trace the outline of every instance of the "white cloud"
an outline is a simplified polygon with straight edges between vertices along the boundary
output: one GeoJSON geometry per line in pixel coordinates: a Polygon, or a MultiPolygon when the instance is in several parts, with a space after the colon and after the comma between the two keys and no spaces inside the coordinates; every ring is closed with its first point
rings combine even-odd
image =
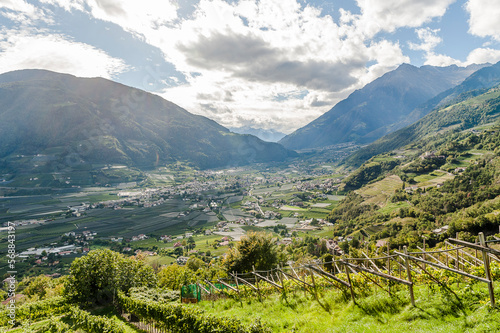
{"type": "Polygon", "coordinates": [[[40,2],[45,4],[56,5],[65,9],[65,10],[70,11],[74,9],[82,11],[84,11],[84,0],[40,0],[40,2]]]}
{"type": "Polygon", "coordinates": [[[413,50],[420,50],[424,51],[428,53],[433,52],[434,48],[442,42],[442,38],[440,38],[437,34],[440,30],[438,29],[422,28],[415,30],[417,34],[419,39],[421,40],[421,44],[409,43],[409,47],[413,50]]]}
{"type": "Polygon", "coordinates": [[[437,35],[440,30],[438,29],[422,28],[415,30],[421,42],[420,44],[412,43],[408,43],[410,49],[415,50],[421,50],[425,52],[425,65],[438,66],[449,66],[451,65],[466,66],[473,64],[494,63],[498,62],[500,59],[500,50],[497,50],[489,48],[478,48],[471,51],[465,61],[461,61],[444,54],[438,54],[433,50],[442,42],[442,38],[437,35]]]}
{"type": "Polygon", "coordinates": [[[427,27],[427,28],[414,29],[420,41],[420,44],[409,42],[408,44],[410,49],[415,50],[420,50],[425,52],[424,56],[426,60],[424,65],[437,66],[462,65],[462,63],[458,60],[443,54],[435,54],[434,49],[442,42],[442,38],[438,36],[440,29],[432,29],[427,27]]]}
{"type": "MultiPolygon", "coordinates": [[[[114,23],[162,50],[166,60],[187,78],[187,84],[167,89],[163,96],[191,111],[209,116],[228,126],[235,126],[258,122],[264,127],[275,127],[286,132],[304,125],[327,110],[355,89],[359,88],[410,59],[404,55],[398,42],[384,39],[372,40],[374,35],[382,31],[391,32],[400,27],[417,27],[443,15],[454,0],[357,0],[362,13],[358,15],[340,9],[341,17],[338,23],[329,16],[321,15],[321,10],[297,0],[240,0],[228,2],[221,0],[200,0],[194,13],[187,17],[178,17],[174,0],[163,1],[73,0],[40,0],[71,10],[84,11],[98,19],[114,23]]],[[[432,49],[437,42],[430,39],[433,32],[425,29],[421,33],[429,32],[429,39],[416,47],[432,49]]]]}
{"type": "Polygon", "coordinates": [[[171,24],[177,17],[177,5],[169,0],[143,0],[139,1],[135,0],[40,0],[43,2],[59,6],[69,11],[74,10],[85,11],[88,7],[92,16],[98,19],[114,23],[126,30],[133,33],[146,36],[161,26],[171,24]]]}
{"type": "Polygon", "coordinates": [[[357,4],[361,9],[362,15],[358,23],[368,36],[372,36],[381,31],[385,31],[392,32],[396,29],[402,27],[419,27],[425,23],[429,22],[433,19],[444,15],[449,5],[456,0],[357,0],[357,4]]]}
{"type": "Polygon", "coordinates": [[[469,33],[477,36],[484,37],[490,36],[499,41],[500,41],[500,26],[499,22],[500,12],[500,4],[498,0],[469,0],[466,5],[466,8],[470,15],[469,24],[469,33]]]}
{"type": "Polygon", "coordinates": [[[427,56],[426,65],[437,66],[444,66],[455,65],[464,67],[473,64],[495,63],[500,61],[500,50],[493,49],[489,48],[476,48],[469,53],[466,60],[462,61],[458,60],[446,55],[441,54],[429,53],[427,56]]]}
{"type": "Polygon", "coordinates": [[[23,24],[31,24],[35,21],[39,20],[47,22],[51,22],[51,19],[45,15],[45,14],[42,10],[27,2],[23,0],[0,0],[0,14],[9,19],[18,23],[23,24]]]}
{"type": "Polygon", "coordinates": [[[31,68],[51,70],[86,77],[99,77],[111,78],[115,75],[127,69],[123,60],[111,57],[103,51],[87,44],[75,42],[63,35],[48,35],[41,31],[35,32],[29,31],[7,30],[0,30],[0,73],[21,69],[31,69],[31,68]]]}
{"type": "Polygon", "coordinates": [[[460,61],[449,56],[441,54],[436,54],[432,52],[426,55],[426,58],[425,65],[436,66],[441,66],[439,67],[454,65],[462,66],[466,66],[467,64],[460,61]]]}
{"type": "Polygon", "coordinates": [[[162,49],[168,60],[187,76],[189,85],[167,89],[164,96],[191,111],[207,115],[228,126],[246,125],[258,121],[265,127],[274,126],[285,132],[304,125],[332,107],[336,103],[353,91],[409,59],[402,54],[399,44],[382,40],[376,43],[367,41],[355,26],[343,26],[335,23],[330,16],[321,16],[320,10],[309,6],[303,8],[294,0],[280,1],[264,0],[258,1],[242,1],[232,4],[217,0],[210,1],[202,0],[192,18],[183,20],[177,27],[162,27],[156,35],[149,35],[148,40],[162,49]],[[225,91],[232,91],[231,101],[224,100],[225,91]],[[202,96],[212,96],[209,102],[201,100],[202,96]],[[298,90],[307,92],[299,95],[289,94],[298,90]],[[369,68],[365,68],[368,62],[375,63],[369,68]],[[194,71],[202,75],[191,76],[194,71]],[[216,103],[214,97],[220,96],[216,103]],[[193,89],[197,94],[189,93],[193,89]],[[281,99],[277,96],[289,96],[281,99]],[[242,89],[246,93],[238,93],[242,89]]]}
{"type": "Polygon", "coordinates": [[[472,50],[469,54],[467,58],[467,64],[478,63],[476,64],[487,63],[495,63],[499,61],[500,61],[500,50],[493,49],[489,48],[479,48],[472,50]]]}

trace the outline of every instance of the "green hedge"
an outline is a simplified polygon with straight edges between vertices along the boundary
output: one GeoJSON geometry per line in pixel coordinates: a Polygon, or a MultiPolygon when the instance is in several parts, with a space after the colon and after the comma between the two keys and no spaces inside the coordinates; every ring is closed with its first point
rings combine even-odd
{"type": "Polygon", "coordinates": [[[117,322],[112,319],[105,317],[101,316],[93,315],[86,311],[82,310],[75,306],[70,307],[70,314],[69,318],[73,321],[73,326],[79,328],[80,328],[89,333],[125,333],[125,328],[123,324],[117,322]]]}
{"type": "MultiPolygon", "coordinates": [[[[69,308],[63,297],[55,297],[35,302],[27,303],[16,307],[15,311],[15,315],[16,323],[20,323],[26,320],[34,321],[42,319],[67,312],[69,308]]],[[[8,317],[11,310],[8,309],[0,311],[0,327],[9,326],[9,321],[12,319],[8,317]]]]}
{"type": "Polygon", "coordinates": [[[213,333],[217,332],[226,333],[259,333],[270,332],[270,330],[258,322],[250,326],[245,326],[237,319],[226,317],[217,317],[207,314],[202,310],[177,304],[167,304],[131,298],[126,296],[122,293],[118,294],[118,302],[122,309],[133,314],[142,319],[147,321],[154,322],[156,327],[166,329],[174,333],[182,333],[186,332],[197,333],[213,333]]]}

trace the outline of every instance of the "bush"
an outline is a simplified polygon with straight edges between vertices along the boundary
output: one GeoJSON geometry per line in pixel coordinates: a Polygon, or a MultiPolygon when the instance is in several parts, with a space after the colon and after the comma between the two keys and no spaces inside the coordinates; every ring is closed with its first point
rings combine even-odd
{"type": "Polygon", "coordinates": [[[135,299],[119,292],[118,297],[119,306],[124,310],[131,313],[144,320],[149,321],[154,321],[157,328],[164,329],[174,333],[182,333],[186,332],[197,333],[210,333],[214,332],[235,333],[259,333],[270,332],[270,330],[259,323],[256,323],[250,327],[246,327],[238,320],[233,318],[212,316],[205,314],[203,310],[188,307],[178,304],[166,304],[144,300],[135,299]]]}

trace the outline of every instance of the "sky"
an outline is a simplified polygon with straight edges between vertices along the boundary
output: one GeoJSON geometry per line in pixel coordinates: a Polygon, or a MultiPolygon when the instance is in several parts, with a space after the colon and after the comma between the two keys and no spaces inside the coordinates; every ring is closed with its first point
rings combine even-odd
{"type": "Polygon", "coordinates": [[[500,61],[500,0],[140,0],[0,0],[0,73],[21,69],[39,68],[86,77],[103,77],[157,94],[193,113],[206,116],[227,127],[250,126],[289,133],[317,118],[351,93],[402,64],[447,66],[500,61]]]}

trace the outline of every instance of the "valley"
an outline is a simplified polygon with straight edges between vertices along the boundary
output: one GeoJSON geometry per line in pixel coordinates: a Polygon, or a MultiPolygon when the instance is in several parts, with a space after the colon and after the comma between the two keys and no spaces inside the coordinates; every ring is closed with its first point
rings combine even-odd
{"type": "MultiPolygon", "coordinates": [[[[9,222],[16,225],[18,233],[15,244],[20,252],[32,248],[65,246],[75,244],[75,240],[68,242],[68,234],[76,235],[79,251],[108,246],[112,248],[151,251],[163,253],[173,252],[175,240],[187,239],[186,234],[192,234],[201,252],[211,249],[212,257],[224,253],[224,248],[216,249],[212,246],[217,237],[230,236],[230,240],[237,241],[248,230],[272,230],[284,226],[280,231],[284,237],[308,232],[323,233],[329,228],[312,227],[309,231],[305,222],[314,218],[323,220],[330,211],[343,197],[337,193],[343,174],[333,174],[333,165],[314,165],[297,162],[287,165],[265,165],[218,170],[201,171],[179,165],[173,170],[162,168],[144,173],[144,181],[91,186],[80,185],[63,188],[51,188],[50,193],[38,195],[11,195],[25,187],[10,187],[23,180],[15,179],[13,183],[0,187],[4,195],[0,197],[1,221],[6,227],[9,222]],[[164,242],[159,238],[169,235],[169,242],[164,242]],[[148,239],[135,240],[140,234],[148,239]],[[84,237],[87,232],[93,233],[91,237],[84,237]]],[[[160,262],[173,262],[175,257],[159,256],[160,262]]],[[[4,246],[7,240],[6,232],[0,235],[4,246]]],[[[32,191],[43,190],[44,186],[35,186],[32,191]]],[[[126,168],[114,168],[124,173],[130,171],[126,168]]],[[[37,179],[26,182],[35,182],[45,175],[37,175],[37,179]]],[[[65,179],[74,180],[73,174],[65,179]]],[[[69,258],[79,254],[73,253],[69,258]]]]}
{"type": "MultiPolygon", "coordinates": [[[[124,321],[133,333],[138,328],[153,330],[168,322],[173,331],[185,324],[220,328],[235,325],[234,331],[279,332],[293,327],[305,332],[318,332],[333,323],[341,330],[348,326],[392,331],[414,319],[424,332],[431,325],[448,329],[466,319],[478,330],[485,324],[484,301],[488,293],[492,307],[496,297],[491,283],[498,280],[498,243],[500,239],[500,157],[499,90],[494,76],[497,66],[485,67],[431,103],[435,107],[419,114],[422,118],[371,143],[343,142],[292,151],[249,135],[232,134],[226,129],[151,96],[151,102],[165,107],[157,115],[143,107],[144,117],[160,117],[166,125],[170,120],[161,113],[180,112],[181,116],[199,120],[198,126],[211,129],[207,138],[201,132],[189,139],[179,138],[182,122],[167,131],[136,118],[135,125],[121,119],[114,129],[104,128],[90,138],[67,133],[68,144],[43,131],[45,137],[37,147],[27,145],[22,139],[10,138],[0,159],[0,267],[8,287],[15,271],[16,289],[22,296],[20,317],[31,307],[42,307],[35,324],[45,328],[48,313],[63,316],[54,325],[92,329],[94,321],[121,333],[124,321]],[[446,321],[417,310],[414,292],[419,306],[432,291],[432,311],[440,312],[446,321]],[[490,267],[489,259],[480,261],[477,249],[493,252],[490,274],[480,264],[490,267]],[[326,319],[310,326],[307,308],[326,319]],[[449,247],[451,242],[464,242],[476,250],[449,247]],[[118,317],[116,302],[130,314],[118,317]],[[269,318],[275,311],[285,314],[280,320],[269,318]],[[471,278],[488,283],[488,287],[471,283],[471,278]],[[420,259],[411,255],[423,256],[424,268],[414,263],[420,259]],[[256,316],[246,317],[242,314],[254,308],[256,316]],[[129,129],[139,140],[128,140],[129,129]],[[376,287],[390,293],[382,298],[376,287]],[[435,265],[431,274],[424,265],[435,265]],[[486,83],[478,89],[474,80],[486,83]],[[410,286],[410,298],[402,285],[410,286]],[[176,305],[180,301],[201,304],[176,305]],[[142,318],[142,324],[134,320],[135,316],[142,318]],[[449,303],[450,294],[458,298],[449,303]],[[355,322],[362,316],[365,324],[355,322]],[[148,312],[151,306],[159,312],[148,312]]],[[[99,80],[122,93],[130,90],[99,80]]],[[[5,309],[0,315],[6,327],[9,309],[5,309]]],[[[87,82],[62,76],[66,80],[87,86],[87,82]]],[[[93,120],[98,113],[92,106],[87,109],[93,120]]],[[[53,106],[43,111],[49,114],[59,107],[53,106]]]]}

